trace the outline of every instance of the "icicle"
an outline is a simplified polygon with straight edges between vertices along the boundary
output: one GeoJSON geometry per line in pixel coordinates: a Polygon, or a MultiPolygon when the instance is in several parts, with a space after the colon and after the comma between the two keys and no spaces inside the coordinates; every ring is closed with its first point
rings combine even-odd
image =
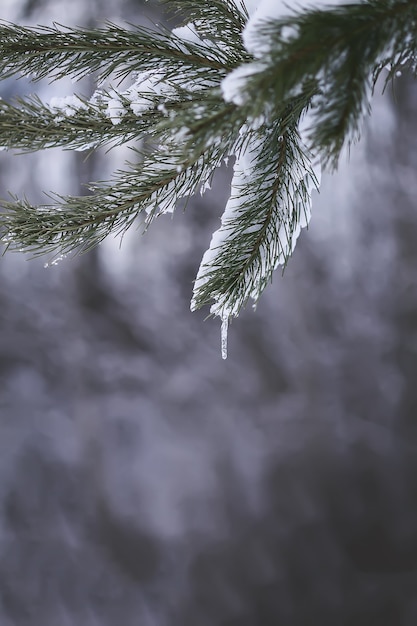
{"type": "Polygon", "coordinates": [[[228,355],[227,353],[228,347],[228,330],[229,318],[226,314],[222,317],[221,332],[221,351],[222,359],[226,360],[228,355]]]}

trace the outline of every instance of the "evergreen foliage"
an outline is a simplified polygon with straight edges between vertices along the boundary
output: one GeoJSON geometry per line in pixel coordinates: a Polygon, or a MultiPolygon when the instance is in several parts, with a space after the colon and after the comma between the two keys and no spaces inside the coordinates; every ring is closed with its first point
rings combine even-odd
{"type": "Polygon", "coordinates": [[[205,255],[195,282],[192,309],[211,303],[211,312],[222,317],[225,331],[229,317],[237,315],[250,297],[256,302],[277,267],[286,264],[302,227],[309,223],[312,189],[319,186],[319,164],[335,169],[342,150],[358,139],[364,114],[370,111],[371,97],[376,81],[386,67],[385,81],[392,79],[398,70],[409,66],[414,73],[417,54],[417,5],[414,0],[373,0],[328,7],[289,11],[288,17],[272,17],[254,24],[242,0],[169,0],[169,10],[186,25],[171,32],[110,24],[93,30],[71,29],[56,25],[34,29],[10,24],[0,24],[0,78],[21,74],[33,79],[96,76],[98,87],[92,97],[74,96],[44,104],[36,95],[9,103],[0,99],[0,146],[27,152],[56,146],[78,150],[117,145],[135,139],[136,160],[106,183],[91,183],[88,196],[50,196],[52,203],[34,207],[24,198],[1,202],[0,231],[6,248],[59,255],[89,249],[112,232],[122,233],[142,214],[147,227],[158,215],[172,210],[178,201],[208,187],[214,172],[231,156],[236,157],[230,198],[220,225],[205,255]],[[131,83],[127,89],[120,88],[120,81],[129,78],[131,83]]]}

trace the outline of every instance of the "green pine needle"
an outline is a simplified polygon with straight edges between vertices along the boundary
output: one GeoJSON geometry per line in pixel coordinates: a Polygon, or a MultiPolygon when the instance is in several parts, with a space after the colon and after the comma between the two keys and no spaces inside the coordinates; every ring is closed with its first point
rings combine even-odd
{"type": "Polygon", "coordinates": [[[364,116],[369,113],[376,81],[387,67],[385,81],[391,80],[398,70],[408,66],[415,72],[417,53],[417,5],[415,0],[370,0],[321,9],[294,10],[281,20],[266,19],[258,28],[252,56],[244,45],[242,34],[249,16],[241,0],[164,0],[172,16],[186,25],[172,33],[137,27],[124,28],[110,23],[98,29],[70,29],[59,25],[30,28],[0,23],[0,79],[20,73],[35,80],[96,75],[99,89],[92,98],[84,97],[61,106],[43,102],[36,96],[6,102],[0,99],[0,147],[29,151],[59,146],[68,149],[89,149],[135,141],[137,161],[105,183],[90,183],[88,196],[51,196],[52,203],[34,207],[25,199],[13,198],[2,203],[0,233],[7,248],[40,253],[64,254],[87,250],[112,233],[122,233],[141,216],[146,227],[158,215],[173,208],[180,199],[193,195],[210,181],[216,168],[231,156],[237,156],[231,196],[220,226],[198,272],[192,304],[193,309],[211,303],[213,312],[225,319],[238,313],[251,297],[256,302],[279,264],[285,267],[301,228],[309,221],[312,187],[319,185],[315,173],[318,162],[331,169],[337,167],[341,152],[359,137],[364,116]],[[132,81],[131,91],[117,87],[126,77],[132,81]],[[308,131],[299,125],[308,118],[308,131]],[[112,113],[115,103],[121,110],[112,113]],[[246,162],[247,172],[240,172],[246,162]]]}

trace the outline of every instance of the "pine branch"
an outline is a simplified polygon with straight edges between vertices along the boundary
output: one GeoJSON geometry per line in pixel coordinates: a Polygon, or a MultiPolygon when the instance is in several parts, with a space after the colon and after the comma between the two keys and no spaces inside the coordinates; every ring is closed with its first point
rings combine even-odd
{"type": "Polygon", "coordinates": [[[193,310],[212,302],[211,312],[225,319],[236,316],[251,297],[256,302],[266,286],[272,279],[272,274],[279,265],[285,266],[293,250],[302,226],[306,226],[309,220],[311,205],[311,188],[318,188],[318,180],[310,161],[310,156],[301,142],[297,129],[298,119],[304,107],[304,100],[299,99],[292,102],[292,115],[283,113],[272,126],[262,126],[256,129],[243,129],[240,150],[236,163],[231,196],[222,219],[221,227],[214,235],[209,249],[204,257],[196,280],[192,305],[193,310]]]}
{"type": "Polygon", "coordinates": [[[197,3],[192,0],[164,0],[163,4],[168,8],[168,14],[177,19],[188,28],[192,25],[201,40],[213,44],[215,48],[220,48],[227,53],[232,67],[239,64],[244,58],[251,59],[244,47],[241,35],[248,18],[248,14],[243,2],[238,4],[233,0],[201,0],[197,3]]]}
{"type": "MultiPolygon", "coordinates": [[[[141,127],[138,116],[133,126],[130,118],[125,122],[125,114],[116,126],[103,116],[95,121],[102,130],[101,142],[114,139],[113,129],[121,127],[119,141],[130,132],[146,131],[156,144],[154,151],[143,156],[135,149],[141,162],[131,166],[131,170],[120,172],[118,177],[106,184],[92,184],[87,187],[93,195],[77,197],[72,196],[56,197],[57,203],[35,207],[25,200],[2,201],[5,213],[0,214],[0,231],[8,248],[40,254],[46,253],[67,254],[73,251],[85,251],[97,244],[112,232],[120,233],[129,228],[140,213],[145,213],[147,226],[160,213],[172,211],[179,200],[195,194],[199,188],[208,185],[215,170],[234,149],[236,138],[243,121],[242,115],[234,105],[226,104],[218,90],[209,89],[206,96],[203,90],[192,95],[194,99],[174,100],[163,105],[164,112],[154,108],[147,113],[156,117],[152,128],[146,115],[141,127]]],[[[49,125],[46,120],[44,137],[40,134],[18,136],[21,148],[34,149],[37,142],[48,142],[49,147],[56,141],[63,145],[71,140],[73,146],[84,146],[87,136],[77,131],[77,119],[91,122],[94,118],[85,102],[86,109],[77,107],[73,116],[63,116],[58,124],[49,125]],[[62,135],[55,132],[62,126],[66,132],[62,135]],[[70,130],[76,131],[71,137],[70,130]]],[[[35,100],[33,106],[35,110],[41,109],[48,118],[51,114],[50,108],[35,100]]],[[[0,124],[0,139],[4,140],[6,132],[13,129],[7,125],[2,129],[0,124]]],[[[6,118],[11,106],[1,102],[4,107],[6,118]]],[[[15,115],[24,117],[25,111],[15,110],[15,115]]],[[[25,119],[27,127],[31,123],[25,119]]]]}
{"type": "MultiPolygon", "coordinates": [[[[116,125],[108,115],[106,105],[110,98],[103,93],[103,100],[94,104],[81,98],[73,97],[59,107],[44,103],[36,96],[26,99],[16,98],[15,106],[0,99],[0,146],[7,149],[16,148],[24,152],[34,151],[59,146],[69,149],[86,150],[109,144],[118,145],[150,134],[157,123],[161,121],[163,115],[156,105],[144,111],[141,116],[135,115],[129,108],[130,102],[124,101],[122,122],[116,125]]],[[[121,108],[123,105],[123,97],[120,93],[121,108]]]]}
{"type": "Polygon", "coordinates": [[[144,220],[147,226],[159,215],[173,209],[171,197],[184,198],[195,194],[201,184],[210,180],[213,172],[213,162],[210,158],[210,154],[188,164],[181,163],[181,155],[171,154],[154,154],[146,156],[141,164],[131,167],[131,171],[122,171],[108,184],[90,184],[87,189],[95,195],[77,196],[55,196],[56,203],[52,204],[33,206],[26,200],[3,201],[4,213],[0,214],[0,229],[3,233],[3,241],[9,249],[34,253],[36,255],[50,254],[63,255],[73,252],[84,252],[97,245],[110,234],[122,234],[132,225],[140,214],[144,214],[144,220]]]}
{"type": "Polygon", "coordinates": [[[160,213],[172,210],[178,200],[205,188],[215,171],[227,157],[236,155],[230,196],[222,220],[203,259],[195,284],[192,309],[211,303],[211,312],[222,317],[224,331],[229,317],[237,315],[250,297],[256,302],[278,265],[285,267],[302,227],[310,221],[311,189],[318,186],[318,162],[336,168],[341,151],[359,137],[363,115],[370,110],[371,94],[384,67],[389,81],[403,65],[417,66],[417,6],[414,0],[371,0],[319,10],[293,11],[289,17],[256,22],[253,16],[249,19],[242,0],[168,0],[173,16],[184,16],[187,24],[171,32],[154,32],[140,27],[127,30],[112,24],[97,30],[69,29],[57,26],[32,29],[9,25],[0,25],[0,78],[21,72],[34,78],[71,76],[78,78],[96,72],[99,80],[132,78],[132,85],[123,91],[108,87],[87,100],[73,96],[58,103],[43,103],[36,97],[18,100],[11,104],[0,101],[0,145],[26,151],[55,146],[77,149],[144,138],[147,151],[128,171],[120,172],[108,183],[92,183],[89,196],[53,196],[54,204],[33,207],[26,199],[3,202],[5,212],[0,215],[0,229],[9,248],[29,250],[36,254],[84,251],[112,232],[121,233],[142,213],[146,226],[160,213]]]}
{"type": "Polygon", "coordinates": [[[253,63],[253,72],[248,68],[246,79],[241,81],[241,97],[248,108],[248,115],[256,117],[264,113],[266,105],[269,111],[299,91],[300,87],[309,81],[316,81],[318,94],[314,104],[314,111],[309,138],[309,146],[322,157],[323,164],[335,169],[342,148],[358,139],[363,114],[370,111],[370,96],[376,80],[382,69],[389,64],[391,68],[387,81],[391,78],[400,65],[414,63],[417,52],[417,6],[414,0],[369,0],[363,3],[344,5],[323,10],[312,9],[294,13],[292,17],[276,20],[267,20],[256,32],[262,43],[262,59],[253,63]]]}
{"type": "Polygon", "coordinates": [[[241,34],[248,19],[248,13],[243,1],[227,0],[202,0],[197,4],[192,0],[163,0],[162,4],[167,7],[170,15],[177,18],[184,24],[193,23],[197,21],[205,31],[207,35],[213,37],[213,31],[212,27],[214,26],[214,34],[223,37],[222,33],[226,31],[233,32],[241,38],[241,34]]]}
{"type": "Polygon", "coordinates": [[[225,103],[219,88],[213,88],[194,94],[192,99],[181,103],[167,104],[167,115],[158,128],[159,132],[166,131],[168,136],[175,135],[176,129],[182,129],[184,142],[183,152],[189,160],[193,160],[208,152],[214,155],[214,161],[218,168],[223,160],[234,154],[240,130],[246,119],[245,113],[233,104],[225,103]]]}
{"type": "Polygon", "coordinates": [[[106,28],[93,30],[73,29],[65,29],[61,26],[30,28],[3,23],[0,27],[0,77],[6,78],[16,74],[22,74],[37,80],[47,77],[57,79],[70,75],[77,79],[97,71],[100,82],[112,75],[121,80],[132,73],[154,70],[157,63],[160,70],[166,73],[167,78],[172,77],[187,68],[189,73],[204,70],[207,76],[218,76],[218,72],[224,72],[231,69],[227,55],[220,49],[208,49],[204,46],[179,39],[167,34],[153,32],[140,27],[128,30],[109,23],[106,28]]]}

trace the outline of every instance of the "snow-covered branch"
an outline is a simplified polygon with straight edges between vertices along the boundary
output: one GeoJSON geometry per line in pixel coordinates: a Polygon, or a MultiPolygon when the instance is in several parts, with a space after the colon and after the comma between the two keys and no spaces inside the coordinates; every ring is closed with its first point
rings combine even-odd
{"type": "Polygon", "coordinates": [[[221,317],[224,336],[229,318],[237,315],[250,298],[256,302],[278,266],[285,266],[311,214],[311,191],[319,186],[320,164],[336,168],[342,149],[358,139],[364,114],[368,113],[375,81],[386,67],[388,80],[404,65],[414,70],[417,53],[417,6],[414,0],[372,0],[342,4],[335,0],[317,9],[302,0],[292,12],[282,0],[170,0],[167,7],[177,16],[184,16],[184,23],[170,32],[163,29],[157,32],[138,27],[127,29],[112,24],[93,30],[70,29],[56,26],[33,29],[7,24],[0,25],[0,77],[22,73],[35,79],[98,74],[97,90],[89,96],[74,95],[44,103],[36,96],[8,103],[0,101],[0,147],[27,151],[57,146],[79,150],[136,140],[137,161],[107,183],[90,185],[91,196],[55,197],[53,204],[34,207],[26,200],[5,201],[0,219],[1,236],[9,248],[29,251],[63,253],[88,249],[112,232],[123,232],[141,213],[148,225],[155,215],[173,210],[179,200],[207,187],[215,170],[231,157],[235,163],[230,195],[220,224],[204,256],[195,282],[192,309],[210,304],[212,313],[221,317]],[[128,86],[120,87],[120,80],[129,78],[128,86]]]}

